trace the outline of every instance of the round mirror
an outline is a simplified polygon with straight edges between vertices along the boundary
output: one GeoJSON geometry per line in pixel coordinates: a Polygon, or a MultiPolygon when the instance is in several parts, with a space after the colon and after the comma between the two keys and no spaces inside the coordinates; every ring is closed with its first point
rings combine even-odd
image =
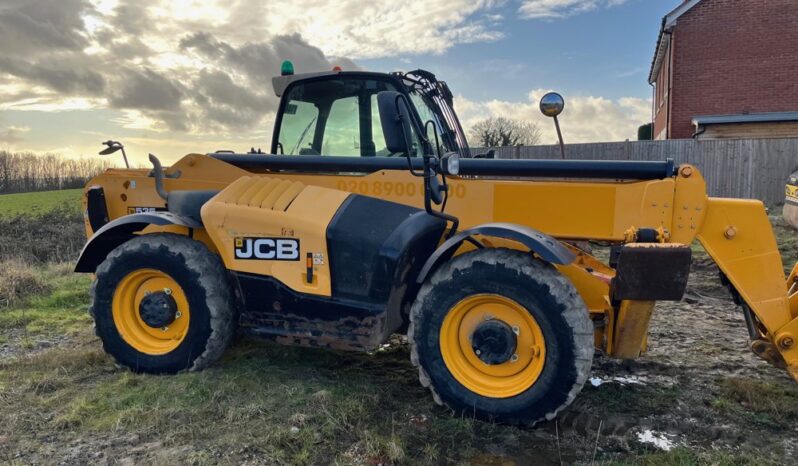
{"type": "Polygon", "coordinates": [[[543,96],[540,101],[540,110],[545,116],[552,117],[558,116],[563,111],[565,104],[563,97],[559,93],[551,92],[543,96]]]}

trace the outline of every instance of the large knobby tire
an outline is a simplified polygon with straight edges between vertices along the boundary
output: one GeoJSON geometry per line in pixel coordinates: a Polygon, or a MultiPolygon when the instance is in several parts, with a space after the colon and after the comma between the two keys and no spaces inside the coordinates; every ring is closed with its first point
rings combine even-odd
{"type": "Polygon", "coordinates": [[[201,370],[218,359],[230,343],[235,324],[235,304],[227,273],[219,257],[211,252],[200,242],[175,234],[149,234],[136,237],[114,249],[96,270],[96,278],[92,285],[90,311],[95,321],[96,332],[102,341],[104,349],[120,363],[134,371],[160,374],[175,373],[185,370],[201,370]],[[145,320],[142,309],[149,309],[145,320]],[[146,299],[148,308],[141,306],[146,299]],[[155,321],[163,326],[152,326],[155,321]]]}
{"type": "MultiPolygon", "coordinates": [[[[534,258],[531,254],[507,249],[480,249],[456,257],[438,268],[421,288],[412,308],[408,333],[413,364],[418,367],[421,384],[430,389],[436,402],[444,404],[460,415],[513,424],[532,425],[543,420],[551,420],[576,397],[589,375],[594,351],[593,329],[586,306],[572,284],[552,266],[534,258]],[[476,337],[484,345],[485,335],[501,337],[509,326],[516,335],[511,358],[491,351],[477,352],[476,337]],[[488,363],[478,358],[488,358],[488,353],[496,358],[488,363]],[[533,348],[524,354],[523,344],[533,348]]],[[[510,340],[493,338],[493,344],[510,340]]]]}

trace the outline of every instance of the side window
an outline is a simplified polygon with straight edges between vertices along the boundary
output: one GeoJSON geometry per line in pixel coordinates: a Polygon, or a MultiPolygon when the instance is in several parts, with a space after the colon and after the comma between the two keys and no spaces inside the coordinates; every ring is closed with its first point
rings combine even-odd
{"type": "Polygon", "coordinates": [[[286,155],[319,154],[313,147],[314,135],[319,114],[318,108],[313,104],[308,102],[297,100],[290,100],[286,105],[283,115],[279,141],[282,147],[282,152],[286,155]]]}
{"type": "Polygon", "coordinates": [[[371,97],[371,110],[372,134],[375,147],[375,156],[388,156],[389,154],[385,143],[385,139],[382,127],[382,122],[380,118],[377,100],[377,95],[373,94],[371,97]]]}
{"type": "Polygon", "coordinates": [[[323,155],[355,156],[360,154],[359,108],[358,103],[358,98],[355,96],[335,100],[331,105],[324,132],[322,151],[323,155]]]}

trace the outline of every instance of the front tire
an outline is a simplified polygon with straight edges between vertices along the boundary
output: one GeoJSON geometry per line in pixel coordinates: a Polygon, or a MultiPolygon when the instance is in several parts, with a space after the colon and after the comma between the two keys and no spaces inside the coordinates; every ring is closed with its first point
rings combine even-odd
{"type": "Polygon", "coordinates": [[[593,330],[585,304],[571,283],[552,266],[536,259],[529,253],[506,249],[480,249],[456,257],[439,268],[423,285],[411,310],[411,322],[408,334],[413,364],[418,366],[421,383],[430,389],[436,402],[444,404],[459,414],[500,422],[529,425],[552,419],[576,397],[589,375],[593,354],[593,330]]]}
{"type": "Polygon", "coordinates": [[[114,249],[96,270],[96,278],[92,286],[90,313],[95,320],[96,333],[102,341],[104,349],[121,364],[137,372],[161,374],[203,369],[218,359],[229,344],[234,331],[235,306],[225,269],[218,256],[214,255],[200,242],[175,234],[149,234],[136,237],[114,249]]]}

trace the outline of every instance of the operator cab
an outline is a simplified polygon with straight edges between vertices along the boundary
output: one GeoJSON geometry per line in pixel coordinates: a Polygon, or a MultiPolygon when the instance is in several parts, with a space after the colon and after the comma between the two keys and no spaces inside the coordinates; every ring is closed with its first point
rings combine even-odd
{"type": "Polygon", "coordinates": [[[289,74],[273,78],[275,92],[281,100],[273,135],[271,153],[282,155],[306,155],[380,157],[391,157],[405,155],[392,152],[386,147],[377,100],[378,93],[388,91],[403,94],[411,103],[412,131],[410,157],[421,157],[421,146],[425,139],[437,145],[436,152],[440,155],[454,151],[464,158],[468,156],[468,146],[461,126],[452,108],[452,96],[445,82],[438,81],[433,74],[422,70],[412,72],[387,74],[370,72],[349,72],[337,71],[296,75],[289,74]],[[418,136],[422,130],[425,137],[418,136]]]}

